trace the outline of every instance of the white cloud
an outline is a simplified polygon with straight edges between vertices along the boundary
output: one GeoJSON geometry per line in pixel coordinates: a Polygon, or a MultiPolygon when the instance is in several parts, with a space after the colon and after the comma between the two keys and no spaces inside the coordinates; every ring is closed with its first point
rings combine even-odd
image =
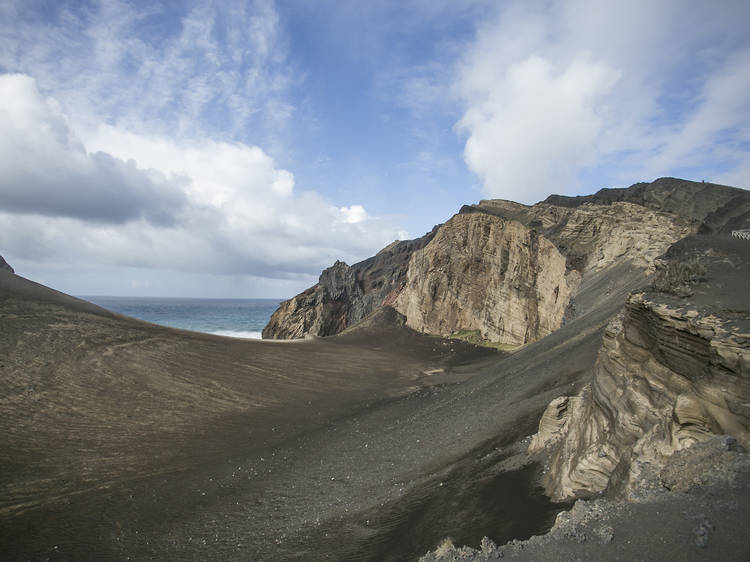
{"type": "Polygon", "coordinates": [[[350,224],[355,224],[360,223],[364,221],[368,218],[367,214],[364,208],[360,205],[353,205],[349,207],[343,207],[339,209],[343,217],[343,222],[350,224]]]}
{"type": "Polygon", "coordinates": [[[0,75],[0,98],[7,111],[0,111],[0,123],[13,133],[2,137],[0,148],[0,248],[16,256],[30,256],[57,263],[73,262],[114,266],[149,267],[194,272],[254,275],[264,277],[296,277],[318,271],[340,258],[352,261],[366,257],[398,236],[398,228],[385,220],[369,216],[361,205],[338,208],[314,192],[295,192],[293,174],[276,166],[272,158],[258,147],[210,140],[178,140],[158,135],[146,135],[103,124],[78,136],[70,126],[58,103],[40,95],[31,77],[17,75],[0,75]]]}
{"type": "Polygon", "coordinates": [[[700,1],[632,2],[568,0],[541,6],[523,2],[505,3],[490,22],[480,26],[459,67],[456,88],[466,108],[457,130],[467,135],[464,155],[467,166],[481,178],[486,195],[533,203],[551,192],[574,192],[579,186],[581,174],[594,167],[614,183],[699,171],[733,178],[750,164],[747,145],[750,140],[750,116],[746,86],[748,82],[748,40],[746,23],[750,14],[750,6],[745,2],[726,1],[720,8],[700,1]]]}
{"type": "Polygon", "coordinates": [[[285,126],[294,110],[288,99],[288,89],[296,80],[293,67],[286,59],[288,51],[273,2],[266,0],[198,3],[183,14],[172,11],[180,8],[166,3],[155,3],[146,8],[120,0],[96,1],[86,5],[73,2],[57,2],[46,6],[44,10],[23,0],[11,0],[0,23],[0,69],[34,75],[44,91],[51,91],[79,121],[87,117],[94,123],[102,121],[139,131],[150,131],[187,137],[220,135],[225,138],[250,134],[258,141],[271,139],[280,127],[285,126]]]}
{"type": "MultiPolygon", "coordinates": [[[[617,80],[617,73],[603,64],[585,60],[576,60],[559,73],[548,60],[533,55],[508,66],[500,80],[502,88],[486,87],[481,89],[483,100],[478,99],[460,122],[459,126],[472,133],[465,146],[465,156],[468,166],[483,178],[486,193],[491,196],[511,195],[514,199],[532,202],[555,190],[556,186],[570,184],[580,168],[593,162],[596,156],[596,143],[603,130],[601,106],[617,80]]],[[[466,77],[476,85],[482,77],[466,77]]]]}
{"type": "Polygon", "coordinates": [[[172,224],[186,201],[175,182],[153,170],[138,169],[132,161],[118,160],[103,152],[88,153],[71,129],[67,119],[54,99],[43,99],[31,77],[17,75],[0,75],[0,207],[9,211],[33,212],[51,216],[67,216],[105,222],[122,222],[138,218],[157,224],[172,224]]]}

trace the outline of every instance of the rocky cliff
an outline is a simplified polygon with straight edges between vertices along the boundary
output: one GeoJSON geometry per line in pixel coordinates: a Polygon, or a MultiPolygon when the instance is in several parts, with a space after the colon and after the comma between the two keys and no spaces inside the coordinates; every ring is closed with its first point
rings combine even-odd
{"type": "Polygon", "coordinates": [[[638,267],[649,269],[653,266],[654,260],[676,241],[699,228],[698,224],[682,215],[644,207],[635,203],[620,201],[607,205],[589,202],[576,206],[560,206],[544,202],[528,207],[501,200],[488,200],[473,206],[464,206],[462,213],[482,212],[516,220],[534,229],[557,246],[561,253],[566,256],[568,267],[583,274],[599,271],[618,262],[629,261],[638,267]]]}
{"type": "Polygon", "coordinates": [[[594,379],[578,396],[557,398],[547,409],[531,446],[532,451],[548,446],[553,452],[545,487],[551,496],[560,499],[604,491],[637,499],[672,454],[714,435],[731,434],[746,448],[750,448],[750,262],[750,244],[724,236],[691,236],[674,245],[660,262],[650,290],[632,294],[622,312],[610,321],[594,370],[594,379]]]}
{"type": "Polygon", "coordinates": [[[543,337],[559,327],[570,298],[572,281],[566,276],[566,260],[551,242],[518,222],[484,214],[458,214],[439,229],[431,242],[413,254],[409,262],[405,285],[395,301],[395,308],[405,316],[407,324],[415,330],[447,336],[458,330],[478,331],[483,339],[513,345],[523,344],[543,337]]]}
{"type": "Polygon", "coordinates": [[[316,285],[279,306],[263,332],[263,337],[281,339],[333,335],[362,320],[380,306],[393,306],[407,317],[407,324],[417,330],[444,335],[467,331],[487,340],[516,345],[536,340],[559,327],[566,313],[576,311],[572,301],[582,277],[622,263],[652,271],[655,259],[674,242],[692,232],[741,222],[744,205],[750,208],[748,193],[734,188],[664,178],[649,184],[637,184],[626,189],[604,190],[592,196],[573,198],[554,196],[531,207],[503,200],[490,200],[462,208],[459,214],[420,239],[393,243],[373,257],[351,266],[341,262],[324,271],[316,285]]]}
{"type": "Polygon", "coordinates": [[[263,338],[280,339],[291,339],[309,336],[325,336],[337,334],[349,326],[359,322],[383,304],[391,304],[404,284],[409,260],[413,253],[427,244],[434,236],[437,226],[433,231],[418,239],[407,241],[397,241],[380,251],[377,255],[351,266],[339,261],[322,273],[317,284],[291,299],[284,301],[274,313],[262,333],[263,338]]]}

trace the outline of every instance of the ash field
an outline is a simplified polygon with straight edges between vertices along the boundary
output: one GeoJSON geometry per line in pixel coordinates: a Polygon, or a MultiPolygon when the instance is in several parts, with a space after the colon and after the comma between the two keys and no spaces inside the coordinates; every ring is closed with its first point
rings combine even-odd
{"type": "Polygon", "coordinates": [[[351,560],[633,559],[742,560],[750,557],[750,462],[745,450],[750,444],[750,243],[731,233],[750,227],[750,193],[729,187],[666,178],[581,198],[554,197],[533,206],[490,200],[469,207],[419,240],[392,245],[358,265],[337,264],[322,274],[320,283],[280,306],[263,335],[275,341],[238,340],[160,327],[118,315],[18,276],[3,260],[0,277],[0,550],[4,559],[351,560]]]}

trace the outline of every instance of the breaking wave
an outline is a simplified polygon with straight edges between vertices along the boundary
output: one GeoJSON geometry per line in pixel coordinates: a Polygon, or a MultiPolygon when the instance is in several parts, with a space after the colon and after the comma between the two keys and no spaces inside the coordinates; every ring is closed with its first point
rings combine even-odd
{"type": "Polygon", "coordinates": [[[243,331],[221,330],[209,332],[215,335],[238,338],[253,339],[261,339],[263,334],[259,331],[243,331]]]}

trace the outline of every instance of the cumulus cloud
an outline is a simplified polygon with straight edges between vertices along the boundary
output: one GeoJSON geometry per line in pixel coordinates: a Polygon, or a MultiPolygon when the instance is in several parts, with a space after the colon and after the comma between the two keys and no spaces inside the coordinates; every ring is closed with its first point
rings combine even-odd
{"type": "Polygon", "coordinates": [[[122,161],[104,152],[88,153],[70,128],[67,120],[55,99],[45,99],[39,92],[33,79],[26,75],[0,75],[0,157],[0,206],[6,210],[120,223],[139,218],[158,225],[173,224],[186,201],[178,186],[179,180],[169,179],[155,170],[138,169],[134,161],[122,161]]]}
{"type": "Polygon", "coordinates": [[[102,123],[92,129],[77,131],[71,126],[57,101],[41,96],[32,78],[21,75],[0,75],[0,123],[7,132],[0,139],[0,243],[9,254],[63,263],[67,260],[116,266],[155,267],[190,272],[207,272],[286,278],[310,275],[340,258],[352,261],[363,258],[400,235],[398,228],[387,220],[369,216],[362,206],[337,207],[313,191],[296,192],[293,174],[276,166],[272,158],[257,146],[204,139],[179,140],[156,134],[145,135],[102,123]]]}
{"type": "MultiPolygon", "coordinates": [[[[465,146],[465,156],[468,166],[483,178],[486,192],[491,196],[510,195],[528,200],[537,199],[571,182],[580,168],[593,162],[596,156],[596,143],[603,129],[603,118],[598,109],[617,80],[617,72],[603,64],[585,60],[576,60],[560,71],[548,60],[534,55],[508,66],[502,76],[496,78],[504,85],[501,89],[489,84],[483,90],[486,95],[465,114],[459,125],[462,129],[472,132],[465,146]]],[[[476,83],[483,79],[470,77],[476,83]]],[[[488,75],[483,80],[492,80],[488,75]]]]}
{"type": "Polygon", "coordinates": [[[687,174],[696,168],[719,177],[734,177],[750,163],[746,146],[750,142],[748,98],[745,94],[749,61],[746,25],[750,12],[747,3],[727,1],[720,10],[702,2],[589,2],[571,0],[540,6],[522,2],[505,3],[492,20],[481,26],[459,65],[456,89],[466,109],[456,128],[466,136],[464,157],[468,167],[480,177],[485,194],[531,203],[551,192],[573,192],[579,187],[582,175],[595,169],[614,184],[663,175],[687,174]]]}

